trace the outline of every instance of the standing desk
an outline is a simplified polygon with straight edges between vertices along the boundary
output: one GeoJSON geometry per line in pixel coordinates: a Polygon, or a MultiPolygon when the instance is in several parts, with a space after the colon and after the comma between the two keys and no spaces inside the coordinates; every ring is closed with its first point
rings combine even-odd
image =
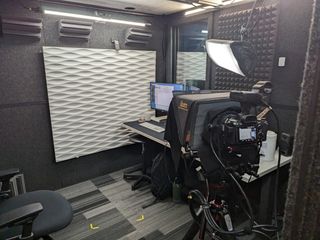
{"type": "MultiPolygon", "coordinates": [[[[262,183],[260,191],[260,198],[259,215],[258,217],[261,222],[265,223],[270,221],[270,216],[272,215],[272,211],[269,210],[270,206],[273,206],[273,183],[274,183],[277,166],[278,152],[277,152],[273,161],[260,161],[259,169],[258,172],[259,178],[262,178],[262,183]],[[264,178],[261,177],[265,176],[264,178]]],[[[136,121],[129,122],[123,123],[123,127],[132,132],[138,134],[147,138],[166,147],[170,148],[170,144],[164,138],[164,132],[159,133],[144,127],[140,126],[140,122],[136,121]]],[[[280,166],[282,167],[289,164],[292,158],[292,156],[289,157],[281,156],[281,162],[280,166]]],[[[250,177],[247,173],[242,177],[242,181],[246,183],[250,183],[258,179],[254,177],[250,177]]],[[[163,127],[165,126],[163,124],[152,121],[150,123],[163,127]]]]}

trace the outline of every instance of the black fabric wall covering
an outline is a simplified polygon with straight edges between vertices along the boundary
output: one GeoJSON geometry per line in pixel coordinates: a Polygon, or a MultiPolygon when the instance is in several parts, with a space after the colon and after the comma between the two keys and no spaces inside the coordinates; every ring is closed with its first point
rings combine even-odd
{"type": "MultiPolygon", "coordinates": [[[[266,7],[256,8],[253,13],[251,22],[248,27],[248,35],[244,40],[248,39],[248,40],[255,48],[258,58],[257,65],[254,72],[250,77],[246,78],[221,68],[217,67],[215,79],[213,88],[219,90],[250,90],[257,81],[271,81],[276,39],[278,17],[277,5],[271,5],[266,7]]],[[[220,15],[218,21],[218,29],[217,36],[219,39],[234,40],[240,40],[240,30],[242,25],[246,23],[252,11],[253,10],[246,10],[242,11],[236,11],[232,13],[224,14],[220,15]]]]}
{"type": "Polygon", "coordinates": [[[295,137],[296,138],[289,182],[286,207],[285,212],[283,238],[285,240],[318,240],[320,237],[320,177],[320,87],[320,0],[314,0],[314,9],[309,38],[309,43],[300,98],[299,111],[295,137]]]}
{"type": "MultiPolygon", "coordinates": [[[[298,107],[298,103],[300,91],[308,39],[307,38],[310,24],[312,4],[313,0],[265,0],[265,6],[269,7],[273,6],[277,8],[275,11],[277,23],[273,58],[271,62],[266,62],[268,69],[260,69],[259,72],[271,78],[273,86],[273,90],[271,98],[271,104],[281,119],[281,127],[283,131],[293,135],[295,130],[296,119],[298,107]],[[278,67],[278,57],[286,57],[286,67],[278,67]],[[271,73],[268,72],[271,63],[271,73]]],[[[231,75],[235,80],[231,79],[231,83],[227,82],[219,82],[217,88],[223,88],[230,89],[231,85],[237,89],[248,89],[249,84],[251,87],[255,81],[265,76],[261,75],[260,78],[256,76],[253,82],[250,82],[240,76],[224,72],[216,68],[212,61],[209,61],[209,75],[208,79],[210,88],[215,88],[217,72],[221,73],[220,79],[225,78],[229,79],[231,75]]],[[[244,13],[252,8],[253,3],[246,4],[219,10],[213,14],[212,38],[219,38],[219,17],[232,15],[234,13],[244,13]]],[[[247,18],[236,28],[231,28],[234,39],[240,39],[240,26],[246,23],[247,18]]],[[[263,27],[263,22],[258,22],[256,27],[263,27]]]]}
{"type": "MultiPolygon", "coordinates": [[[[130,26],[119,24],[112,24],[94,23],[89,41],[84,41],[80,39],[60,38],[58,26],[60,19],[65,17],[46,15],[39,12],[32,12],[22,6],[38,8],[40,1],[22,1],[0,0],[0,16],[40,18],[43,22],[41,40],[22,36],[6,35],[0,36],[0,169],[18,167],[25,175],[27,190],[46,189],[55,189],[63,187],[136,164],[139,160],[139,147],[134,145],[102,152],[59,163],[55,163],[46,85],[43,61],[42,46],[76,47],[91,48],[114,48],[111,39],[119,40],[121,49],[130,49],[153,50],[157,51],[157,67],[156,72],[157,80],[163,80],[165,75],[162,44],[165,22],[162,16],[157,17],[135,16],[117,13],[109,13],[115,18],[151,22],[153,37],[146,46],[125,47],[125,32],[130,26]]],[[[80,9],[85,12],[90,9],[80,9]]]]}
{"type": "MultiPolygon", "coordinates": [[[[64,186],[127,166],[138,161],[138,158],[134,162],[126,160],[127,156],[138,155],[138,150],[133,147],[108,151],[58,164],[54,163],[54,157],[44,71],[41,49],[42,45],[72,47],[112,48],[111,38],[119,39],[122,48],[129,48],[124,45],[125,25],[109,24],[110,25],[95,24],[90,41],[86,42],[67,39],[63,40],[59,39],[58,26],[59,17],[49,16],[31,12],[23,8],[17,1],[3,0],[0,3],[0,15],[13,16],[43,18],[44,30],[40,41],[16,36],[0,36],[0,169],[19,166],[26,176],[28,190],[47,188],[54,189],[64,186]]],[[[272,81],[274,88],[271,100],[275,109],[280,116],[283,131],[293,133],[294,129],[306,50],[308,31],[310,25],[311,7],[312,0],[266,0],[266,6],[278,3],[278,38],[276,42],[275,58],[273,62],[272,81]],[[281,69],[276,66],[276,59],[282,56],[287,57],[287,66],[281,69]]],[[[165,45],[163,41],[164,37],[163,33],[167,19],[163,17],[136,17],[140,20],[147,20],[152,22],[153,39],[148,46],[141,49],[157,50],[157,79],[161,81],[165,79],[165,66],[163,57],[165,45]]],[[[218,16],[246,10],[252,7],[252,3],[222,10],[213,14],[214,21],[210,23],[215,38],[218,30],[218,16]]],[[[24,5],[36,7],[40,1],[21,1],[24,5]]],[[[216,74],[213,70],[209,77],[213,83],[216,74]]],[[[174,17],[171,22],[177,22],[174,17]]],[[[182,17],[185,21],[190,18],[182,17]]]]}

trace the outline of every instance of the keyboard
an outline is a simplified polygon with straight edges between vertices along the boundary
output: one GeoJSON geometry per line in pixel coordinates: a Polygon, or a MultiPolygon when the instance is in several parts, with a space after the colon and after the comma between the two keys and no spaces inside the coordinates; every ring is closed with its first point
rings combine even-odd
{"type": "Polygon", "coordinates": [[[144,122],[140,124],[139,125],[146,128],[147,128],[156,132],[160,133],[164,131],[165,131],[165,129],[159,126],[152,124],[148,122],[144,122]]]}

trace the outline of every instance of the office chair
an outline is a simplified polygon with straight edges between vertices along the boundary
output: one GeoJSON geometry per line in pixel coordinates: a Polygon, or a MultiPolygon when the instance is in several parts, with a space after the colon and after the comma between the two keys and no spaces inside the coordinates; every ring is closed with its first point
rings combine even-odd
{"type": "Polygon", "coordinates": [[[10,189],[10,178],[11,178],[19,173],[19,169],[1,170],[0,173],[0,181],[1,185],[0,192],[0,238],[13,240],[20,239],[31,240],[42,239],[47,240],[51,239],[50,234],[66,227],[72,221],[73,215],[72,208],[69,202],[61,195],[53,191],[42,190],[38,191],[29,192],[16,196],[12,196],[10,189]]]}
{"type": "Polygon", "coordinates": [[[131,137],[130,135],[130,140],[134,143],[141,144],[141,157],[142,163],[137,166],[130,169],[124,172],[123,178],[126,180],[136,180],[132,186],[131,188],[133,191],[139,188],[144,183],[151,183],[150,172],[148,175],[147,161],[146,163],[145,154],[145,143],[144,138],[138,135],[132,135],[131,137]],[[137,171],[142,171],[142,174],[136,174],[137,171]]]}

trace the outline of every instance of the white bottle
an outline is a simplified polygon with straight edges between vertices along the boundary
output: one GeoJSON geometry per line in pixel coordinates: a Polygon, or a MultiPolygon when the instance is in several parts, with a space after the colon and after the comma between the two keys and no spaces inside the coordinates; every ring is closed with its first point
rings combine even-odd
{"type": "Polygon", "coordinates": [[[260,158],[261,161],[274,161],[275,157],[276,145],[277,139],[277,135],[275,132],[271,131],[267,131],[267,136],[266,141],[262,142],[262,146],[260,152],[261,155],[260,158]]]}

